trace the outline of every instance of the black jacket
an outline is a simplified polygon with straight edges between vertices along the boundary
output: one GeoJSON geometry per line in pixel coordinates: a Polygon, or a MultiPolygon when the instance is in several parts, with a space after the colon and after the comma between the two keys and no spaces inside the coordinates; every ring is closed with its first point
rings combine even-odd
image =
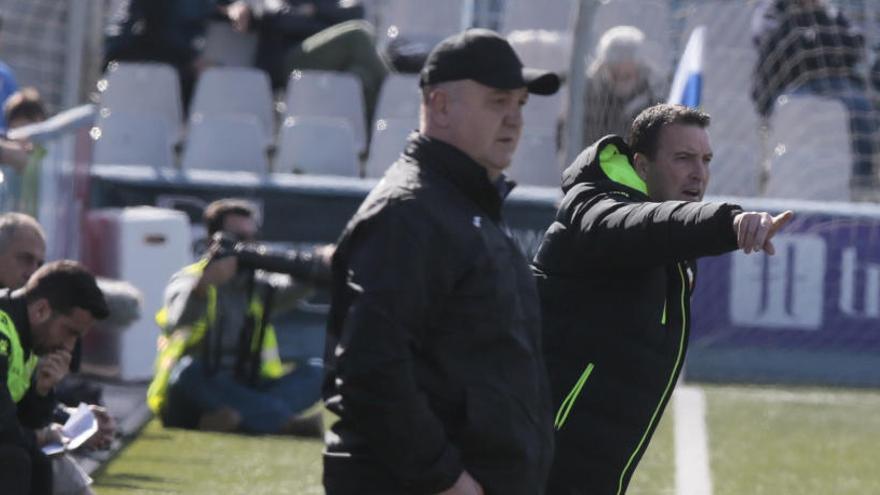
{"type": "Polygon", "coordinates": [[[620,137],[607,136],[583,152],[563,174],[564,200],[537,253],[533,267],[542,304],[545,353],[556,411],[556,452],[548,492],[554,495],[579,494],[601,495],[623,493],[671,394],[683,362],[689,331],[689,302],[694,283],[692,258],[720,254],[737,248],[731,218],[741,210],[730,204],[676,201],[650,202],[645,186],[632,169],[629,148],[620,137]]]}
{"type": "MultiPolygon", "coordinates": [[[[0,423],[0,444],[11,443],[30,451],[36,451],[34,428],[46,426],[51,420],[55,401],[54,395],[40,396],[32,385],[18,403],[14,401],[7,385],[9,364],[7,356],[0,353],[0,423]]],[[[23,296],[12,297],[8,289],[0,289],[0,309],[11,318],[16,328],[21,346],[26,355],[25,359],[33,353],[31,332],[28,319],[26,304],[23,296]]],[[[10,349],[12,344],[0,332],[0,346],[10,349]]]]}
{"type": "Polygon", "coordinates": [[[501,217],[502,198],[481,167],[451,145],[413,134],[405,151],[363,203],[343,233],[333,259],[332,305],[328,325],[324,398],[328,408],[341,417],[332,430],[339,438],[328,443],[325,459],[325,484],[329,493],[436,493],[451,486],[464,468],[492,495],[542,494],[552,452],[551,411],[546,373],[541,353],[539,304],[528,262],[508,234],[501,217]]]}

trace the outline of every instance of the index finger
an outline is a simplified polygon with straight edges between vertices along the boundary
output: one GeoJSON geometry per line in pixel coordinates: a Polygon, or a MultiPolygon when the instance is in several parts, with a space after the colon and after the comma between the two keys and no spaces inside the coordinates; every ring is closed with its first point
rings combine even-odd
{"type": "Polygon", "coordinates": [[[790,222],[794,215],[793,211],[789,210],[786,211],[772,218],[772,224],[769,230],[768,234],[768,238],[774,234],[785,225],[790,222]]]}

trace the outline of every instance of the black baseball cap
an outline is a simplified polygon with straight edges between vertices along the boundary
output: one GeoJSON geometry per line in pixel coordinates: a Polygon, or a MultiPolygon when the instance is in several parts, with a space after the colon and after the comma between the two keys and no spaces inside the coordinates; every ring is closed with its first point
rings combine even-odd
{"type": "Polygon", "coordinates": [[[526,86],[530,93],[542,95],[552,95],[560,88],[560,78],[555,73],[538,69],[524,67],[514,50],[508,41],[495,32],[487,29],[473,28],[444,39],[431,51],[420,74],[420,87],[444,82],[469,79],[497,89],[514,89],[526,86]]]}

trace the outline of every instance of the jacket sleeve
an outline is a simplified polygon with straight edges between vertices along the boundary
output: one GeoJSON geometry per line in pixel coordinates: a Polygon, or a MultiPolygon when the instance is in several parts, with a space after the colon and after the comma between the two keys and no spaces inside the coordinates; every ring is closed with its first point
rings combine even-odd
{"type": "Polygon", "coordinates": [[[387,207],[376,216],[361,223],[353,233],[343,256],[347,257],[347,281],[343,298],[349,302],[336,349],[330,351],[336,356],[337,383],[346,417],[366,439],[377,459],[416,492],[435,493],[451,487],[463,469],[458,451],[449,440],[443,426],[429,406],[427,397],[415,379],[414,359],[423,343],[431,306],[442,303],[442,293],[449,284],[443,279],[441,254],[431,241],[431,230],[424,218],[410,209],[387,207]]]}
{"type": "Polygon", "coordinates": [[[608,192],[599,194],[581,203],[574,202],[568,223],[574,231],[575,249],[581,262],[615,269],[630,268],[638,269],[724,253],[737,249],[737,241],[733,226],[733,217],[743,210],[738,206],[724,203],[673,201],[658,202],[634,201],[622,193],[608,192]]]}
{"type": "Polygon", "coordinates": [[[169,329],[184,325],[189,325],[194,323],[205,315],[207,310],[207,303],[206,298],[198,296],[194,291],[199,279],[199,275],[181,270],[173,276],[165,291],[165,306],[167,310],[167,328],[169,329]]]}
{"type": "Polygon", "coordinates": [[[11,343],[5,335],[0,334],[0,444],[11,443],[22,447],[29,451],[34,448],[35,440],[33,432],[25,431],[19,422],[17,414],[17,408],[8,387],[9,349],[11,349],[11,343]]]}
{"type": "Polygon", "coordinates": [[[19,423],[25,428],[34,429],[45,427],[52,422],[56,401],[54,391],[50,391],[45,397],[38,394],[32,381],[31,386],[22,398],[17,405],[19,423]]]}

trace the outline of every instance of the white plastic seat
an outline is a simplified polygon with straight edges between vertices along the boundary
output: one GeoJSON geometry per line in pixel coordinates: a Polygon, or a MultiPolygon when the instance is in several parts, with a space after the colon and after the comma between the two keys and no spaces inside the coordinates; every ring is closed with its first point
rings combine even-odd
{"type": "Polygon", "coordinates": [[[406,146],[408,136],[418,127],[409,119],[379,119],[376,124],[373,131],[369,158],[367,163],[365,176],[370,177],[382,177],[389,166],[396,161],[406,146]]]}
{"type": "Polygon", "coordinates": [[[710,88],[704,87],[702,101],[704,110],[712,117],[708,130],[715,157],[710,165],[711,176],[707,192],[714,195],[751,196],[760,196],[763,153],[761,139],[759,134],[762,123],[748,94],[739,88],[724,88],[717,86],[710,88]]]}
{"type": "Polygon", "coordinates": [[[387,119],[408,118],[417,122],[421,100],[419,85],[419,75],[392,73],[387,76],[384,82],[379,95],[376,112],[376,119],[387,119]]]}
{"type": "Polygon", "coordinates": [[[354,133],[356,146],[359,152],[365,151],[367,143],[364,105],[361,81],[354,74],[340,72],[322,71],[294,70],[288,83],[286,97],[286,117],[332,117],[346,119],[350,124],[354,133]]]}
{"type": "Polygon", "coordinates": [[[431,35],[439,40],[464,29],[469,24],[472,13],[468,10],[470,2],[463,0],[386,0],[382,13],[382,25],[380,31],[380,44],[399,36],[423,35],[431,35]]]}
{"type": "Polygon", "coordinates": [[[100,115],[90,134],[94,140],[93,163],[97,164],[128,165],[147,165],[158,168],[173,167],[173,162],[171,144],[168,140],[167,122],[159,116],[150,114],[135,114],[116,111],[112,112],[107,111],[100,115]]]}
{"type": "Polygon", "coordinates": [[[234,30],[230,22],[209,22],[206,34],[203,56],[209,63],[216,66],[247,67],[253,66],[258,42],[257,35],[253,33],[242,33],[234,30]]]}
{"type": "Polygon", "coordinates": [[[511,165],[505,173],[521,185],[528,185],[560,187],[561,181],[561,171],[556,143],[556,128],[536,128],[524,127],[521,137],[511,165]]]}
{"type": "Polygon", "coordinates": [[[847,201],[851,198],[849,187],[853,163],[849,130],[849,120],[847,111],[843,104],[835,100],[813,96],[784,96],[777,101],[772,119],[769,142],[770,150],[770,172],[765,193],[767,197],[818,200],[830,200],[847,201]]]}
{"type": "Polygon", "coordinates": [[[544,129],[557,127],[559,123],[564,103],[564,99],[566,95],[564,91],[561,90],[552,95],[529,95],[529,99],[523,109],[524,126],[528,128],[540,128],[544,129]]]}
{"type": "Polygon", "coordinates": [[[291,118],[285,120],[279,135],[278,152],[275,158],[275,172],[286,172],[309,173],[356,177],[360,177],[359,164],[353,131],[347,121],[339,118],[305,117],[291,118]]]}
{"type": "Polygon", "coordinates": [[[207,121],[219,116],[251,115],[255,117],[261,125],[266,142],[274,133],[274,112],[271,86],[268,74],[258,69],[239,67],[215,67],[207,70],[200,76],[195,89],[190,110],[190,121],[201,118],[207,121]]]}
{"type": "Polygon", "coordinates": [[[182,160],[182,168],[186,170],[196,169],[222,171],[244,171],[262,174],[268,173],[268,163],[265,136],[260,123],[251,115],[219,116],[211,118],[198,118],[191,121],[188,138],[182,160]]]}
{"type": "Polygon", "coordinates": [[[569,30],[574,18],[574,9],[575,3],[571,0],[547,0],[543,1],[527,0],[507,0],[502,18],[502,28],[505,34],[517,30],[531,30],[535,29],[564,32],[569,30]]]}
{"type": "Polygon", "coordinates": [[[561,73],[567,73],[570,64],[572,38],[569,33],[556,31],[536,30],[519,30],[513,32],[508,36],[508,40],[516,51],[523,65],[561,73]]]}
{"type": "Polygon", "coordinates": [[[149,115],[159,117],[165,121],[168,142],[175,143],[180,140],[183,122],[180,83],[176,70],[168,64],[151,63],[114,62],[109,65],[105,74],[97,83],[99,94],[99,109],[118,113],[149,115]]]}

